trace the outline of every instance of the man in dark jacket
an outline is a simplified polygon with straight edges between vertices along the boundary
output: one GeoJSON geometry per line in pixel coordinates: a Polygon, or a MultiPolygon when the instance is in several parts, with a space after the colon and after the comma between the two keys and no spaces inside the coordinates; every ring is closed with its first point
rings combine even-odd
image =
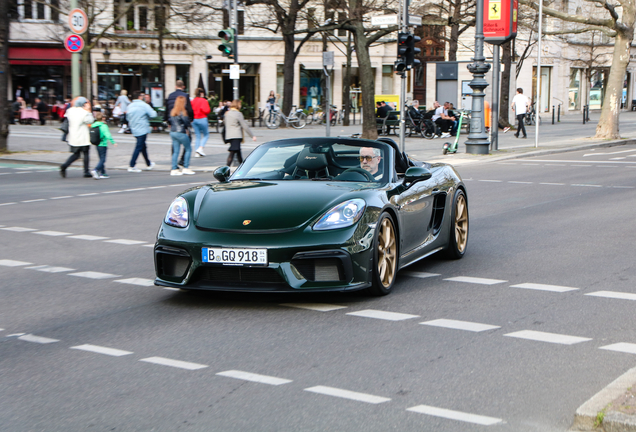
{"type": "Polygon", "coordinates": [[[39,115],[40,124],[45,126],[46,121],[46,117],[48,113],[49,109],[48,105],[41,100],[40,98],[35,98],[35,101],[34,108],[38,111],[39,115]]]}
{"type": "MultiPolygon", "coordinates": [[[[169,123],[170,113],[174,107],[175,101],[178,96],[184,96],[186,99],[186,110],[191,123],[194,119],[194,115],[189,95],[184,91],[185,85],[182,80],[177,80],[175,84],[176,90],[169,95],[166,101],[165,109],[164,114],[164,121],[169,123]]],[[[179,160],[178,165],[184,166],[185,147],[179,160]]]]}

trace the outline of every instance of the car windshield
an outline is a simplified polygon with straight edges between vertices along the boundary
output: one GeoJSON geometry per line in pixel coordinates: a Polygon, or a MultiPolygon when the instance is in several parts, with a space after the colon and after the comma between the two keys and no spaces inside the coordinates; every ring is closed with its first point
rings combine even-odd
{"type": "Polygon", "coordinates": [[[314,139],[304,141],[300,140],[278,141],[263,144],[252,152],[241,167],[232,175],[231,180],[279,180],[302,181],[337,181],[360,182],[385,182],[388,177],[388,154],[390,147],[384,143],[361,140],[314,139]]]}

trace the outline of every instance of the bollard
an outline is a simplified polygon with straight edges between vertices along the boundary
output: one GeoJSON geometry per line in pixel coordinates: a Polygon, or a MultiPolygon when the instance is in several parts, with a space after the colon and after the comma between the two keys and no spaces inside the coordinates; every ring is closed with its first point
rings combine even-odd
{"type": "Polygon", "coordinates": [[[553,104],[552,109],[552,123],[554,126],[555,122],[555,107],[553,104]]]}
{"type": "Polygon", "coordinates": [[[586,122],[586,107],[584,104],[583,109],[583,124],[587,123],[586,122]]]}
{"type": "Polygon", "coordinates": [[[588,122],[590,121],[589,114],[589,109],[590,109],[589,105],[586,105],[586,121],[588,122]]]}
{"type": "Polygon", "coordinates": [[[561,104],[559,104],[558,107],[557,118],[557,122],[560,122],[560,118],[561,104]]]}

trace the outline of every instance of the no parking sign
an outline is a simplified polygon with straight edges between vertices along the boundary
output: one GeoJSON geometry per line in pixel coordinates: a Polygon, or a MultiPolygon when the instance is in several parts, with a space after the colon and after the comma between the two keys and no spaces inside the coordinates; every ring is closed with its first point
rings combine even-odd
{"type": "Polygon", "coordinates": [[[82,51],[84,47],[84,39],[79,35],[74,34],[66,36],[64,41],[64,45],[67,50],[72,53],[78,53],[82,51]]]}

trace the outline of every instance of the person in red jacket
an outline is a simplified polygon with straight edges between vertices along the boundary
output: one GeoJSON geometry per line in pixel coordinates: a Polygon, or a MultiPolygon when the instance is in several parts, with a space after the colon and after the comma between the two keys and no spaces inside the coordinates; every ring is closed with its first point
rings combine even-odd
{"type": "Polygon", "coordinates": [[[195,157],[206,156],[203,149],[208,139],[209,134],[208,123],[208,115],[210,111],[209,101],[205,97],[205,91],[201,88],[197,88],[195,93],[196,97],[191,102],[194,118],[192,124],[196,135],[195,146],[195,157]]]}

